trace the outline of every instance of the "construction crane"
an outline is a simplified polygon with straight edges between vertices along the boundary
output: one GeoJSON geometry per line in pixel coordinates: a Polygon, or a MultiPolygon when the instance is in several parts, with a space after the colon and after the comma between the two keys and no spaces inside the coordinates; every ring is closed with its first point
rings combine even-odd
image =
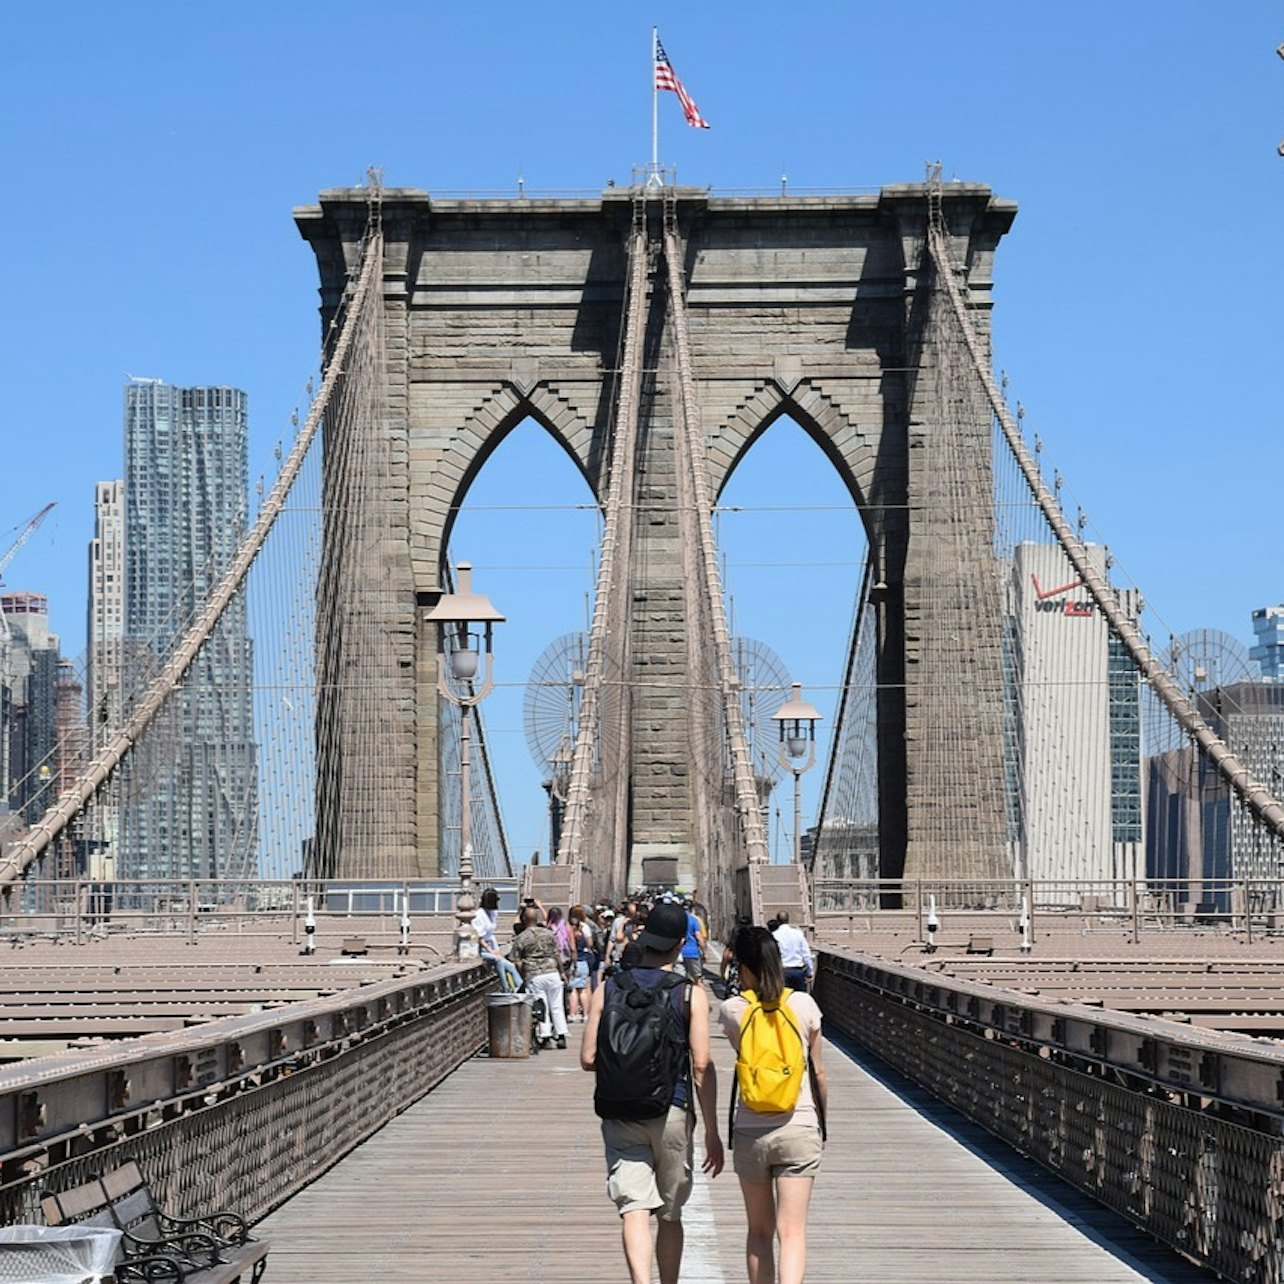
{"type": "MultiPolygon", "coordinates": [[[[25,524],[12,544],[0,556],[0,588],[3,588],[3,575],[23,546],[39,527],[49,513],[56,505],[56,500],[47,504],[25,524]]],[[[7,638],[9,634],[9,628],[2,608],[0,608],[0,639],[7,638]]]]}

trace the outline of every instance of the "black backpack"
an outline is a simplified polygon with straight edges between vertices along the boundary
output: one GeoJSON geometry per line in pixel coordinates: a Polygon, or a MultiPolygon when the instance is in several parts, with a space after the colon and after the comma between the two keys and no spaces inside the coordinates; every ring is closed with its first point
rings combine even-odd
{"type": "Polygon", "coordinates": [[[686,1032],[686,993],[676,1002],[673,990],[691,985],[687,976],[663,971],[654,987],[641,985],[632,971],[619,971],[607,981],[597,1035],[595,1109],[600,1118],[634,1120],[663,1116],[670,1107],[676,1085],[686,1072],[689,1054],[686,1032]]]}

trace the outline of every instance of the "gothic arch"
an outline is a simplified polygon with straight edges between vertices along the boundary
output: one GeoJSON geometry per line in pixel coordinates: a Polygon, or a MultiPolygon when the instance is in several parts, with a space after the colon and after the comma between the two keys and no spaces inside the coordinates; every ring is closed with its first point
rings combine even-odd
{"type": "Polygon", "coordinates": [[[412,468],[411,500],[428,520],[412,532],[412,546],[420,589],[435,586],[457,513],[473,483],[493,453],[515,428],[529,419],[541,426],[569,457],[596,500],[599,496],[592,452],[593,425],[581,416],[569,398],[552,383],[539,382],[525,392],[513,381],[496,386],[446,437],[446,449],[433,452],[430,481],[426,486],[416,487],[412,468]]]}
{"type": "Polygon", "coordinates": [[[765,432],[783,416],[794,421],[821,450],[840,478],[864,524],[869,545],[880,567],[887,563],[887,543],[903,523],[905,467],[885,457],[889,446],[881,425],[871,430],[854,423],[819,381],[801,379],[786,391],[777,379],[759,381],[712,434],[708,456],[714,493],[719,497],[742,461],[765,432]]]}

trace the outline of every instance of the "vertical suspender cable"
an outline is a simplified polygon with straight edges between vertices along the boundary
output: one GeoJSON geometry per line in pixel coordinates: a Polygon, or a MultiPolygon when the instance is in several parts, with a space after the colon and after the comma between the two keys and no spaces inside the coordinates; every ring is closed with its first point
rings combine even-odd
{"type": "Polygon", "coordinates": [[[1278,837],[1284,837],[1284,805],[1250,774],[1241,761],[1215,733],[1160,662],[1152,654],[1136,624],[1128,616],[1114,590],[1096,568],[1084,546],[1048,490],[997,387],[968,314],[940,223],[935,218],[929,227],[928,242],[936,272],[944,284],[976,370],[1006,440],[1039,507],[1075,570],[1142,674],[1169,711],[1263,825],[1278,837]]]}
{"type": "Polygon", "coordinates": [[[565,865],[582,859],[592,771],[597,744],[599,711],[608,633],[613,615],[614,595],[625,590],[616,580],[620,568],[627,569],[632,541],[634,513],[630,502],[635,472],[647,287],[648,249],[645,217],[645,197],[639,192],[634,201],[634,220],[629,243],[629,270],[624,339],[614,435],[611,448],[603,537],[589,637],[588,660],[557,860],[565,865]]]}
{"type": "MultiPolygon", "coordinates": [[[[712,524],[712,496],[700,446],[698,410],[688,342],[681,246],[675,226],[666,226],[664,245],[668,273],[669,297],[679,378],[681,434],[694,499],[705,590],[708,595],[720,689],[732,758],[736,803],[750,864],[768,860],[768,845],[757,794],[740,699],[734,687],[734,661],[712,524]]],[[[757,921],[760,906],[752,906],[757,921]]]]}
{"type": "Polygon", "coordinates": [[[361,272],[349,303],[320,392],[254,524],[242,540],[227,569],[205,605],[173,649],[169,659],[138,702],[127,724],[120,730],[31,830],[11,848],[0,868],[0,890],[11,887],[66,829],[71,821],[112,774],[128,752],[153,721],[191,665],[243,583],[281,509],[308,452],[334,388],[344,371],[351,336],[371,294],[371,285],[382,268],[382,238],[377,232],[367,240],[361,272]]]}

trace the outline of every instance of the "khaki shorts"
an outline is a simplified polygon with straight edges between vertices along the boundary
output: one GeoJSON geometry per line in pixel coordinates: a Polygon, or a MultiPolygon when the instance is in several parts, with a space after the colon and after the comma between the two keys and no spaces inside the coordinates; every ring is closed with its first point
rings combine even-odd
{"type": "Polygon", "coordinates": [[[736,1129],[733,1151],[733,1167],[736,1175],[747,1180],[763,1182],[782,1177],[815,1177],[819,1172],[823,1150],[819,1127],[809,1123],[788,1123],[766,1131],[736,1129]]]}
{"type": "Polygon", "coordinates": [[[681,1221],[681,1210],[691,1193],[693,1177],[693,1114],[685,1108],[675,1106],[664,1116],[646,1120],[630,1121],[603,1119],[601,1125],[608,1171],[607,1192],[620,1214],[641,1210],[656,1211],[664,1221],[681,1221]]]}

